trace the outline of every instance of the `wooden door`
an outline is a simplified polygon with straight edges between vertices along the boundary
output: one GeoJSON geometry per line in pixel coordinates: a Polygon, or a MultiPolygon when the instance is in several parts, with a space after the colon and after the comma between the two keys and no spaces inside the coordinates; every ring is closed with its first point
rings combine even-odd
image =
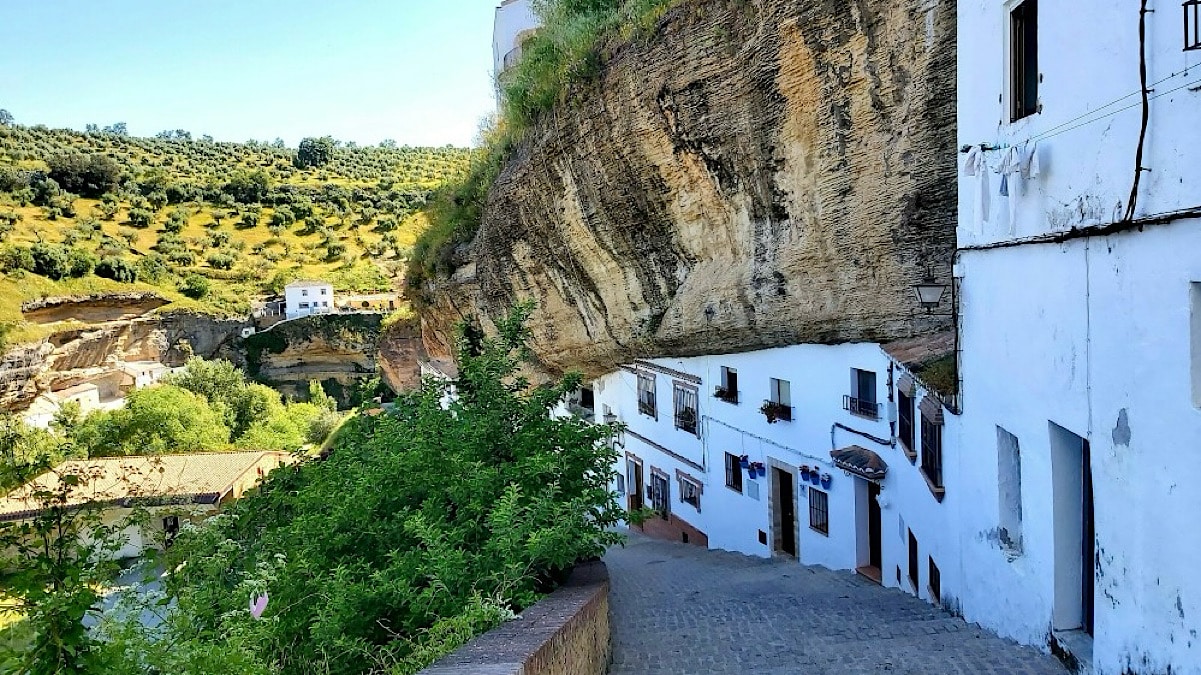
{"type": "Polygon", "coordinates": [[[882,546],[881,513],[878,497],[880,493],[880,488],[878,484],[868,482],[868,490],[869,566],[878,569],[882,569],[882,546]]]}
{"type": "Polygon", "coordinates": [[[796,538],[795,489],[793,472],[773,468],[778,486],[776,493],[778,498],[776,507],[780,516],[779,551],[795,557],[797,555],[796,538]]]}

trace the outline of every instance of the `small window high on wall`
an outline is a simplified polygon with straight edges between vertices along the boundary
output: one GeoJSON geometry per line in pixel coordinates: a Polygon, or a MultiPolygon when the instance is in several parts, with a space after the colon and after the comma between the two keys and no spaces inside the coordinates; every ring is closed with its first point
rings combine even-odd
{"type": "Polygon", "coordinates": [[[1011,22],[1010,53],[1011,61],[1010,84],[1011,120],[1016,121],[1038,112],[1039,77],[1038,56],[1038,0],[1024,0],[1015,6],[1011,12],[1011,22]]]}

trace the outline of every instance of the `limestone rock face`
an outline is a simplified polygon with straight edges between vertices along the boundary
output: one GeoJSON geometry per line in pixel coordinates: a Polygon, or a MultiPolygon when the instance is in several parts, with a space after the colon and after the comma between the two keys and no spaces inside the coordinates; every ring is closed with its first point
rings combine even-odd
{"type": "Polygon", "coordinates": [[[243,341],[248,374],[269,384],[286,395],[303,400],[306,396],[310,380],[325,384],[326,392],[348,405],[355,384],[360,380],[373,377],[378,369],[382,314],[326,314],[306,317],[278,324],[243,341]]]}
{"type": "MultiPolygon", "coordinates": [[[[118,297],[57,299],[30,308],[26,315],[57,321],[60,312],[72,312],[68,317],[79,322],[79,317],[100,318],[100,323],[59,330],[37,343],[17,346],[0,356],[0,410],[21,411],[39,395],[87,382],[99,385],[106,395],[115,395],[120,384],[122,363],[156,361],[172,366],[181,365],[192,355],[229,360],[240,366],[243,362],[239,341],[244,322],[187,313],[174,313],[163,315],[143,314],[147,309],[140,300],[118,297]]],[[[150,300],[150,308],[159,306],[150,300]]]]}
{"type": "Polygon", "coordinates": [[[451,326],[464,316],[477,316],[486,328],[518,300],[534,299],[534,353],[546,370],[600,373],[636,356],[717,353],[791,344],[895,339],[943,329],[947,320],[919,315],[911,288],[930,271],[948,284],[955,237],[955,2],[945,0],[692,0],[670,10],[652,34],[608,45],[603,72],[596,80],[576,88],[526,136],[492,190],[480,230],[453,276],[424,289],[423,330],[431,356],[449,356],[451,326]]]}

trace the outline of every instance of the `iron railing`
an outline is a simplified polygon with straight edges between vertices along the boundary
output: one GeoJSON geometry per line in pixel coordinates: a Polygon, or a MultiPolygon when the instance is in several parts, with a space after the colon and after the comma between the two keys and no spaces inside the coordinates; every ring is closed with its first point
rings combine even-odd
{"type": "Polygon", "coordinates": [[[846,394],[843,398],[843,408],[855,415],[875,420],[880,418],[882,405],[874,401],[852,397],[846,394]]]}

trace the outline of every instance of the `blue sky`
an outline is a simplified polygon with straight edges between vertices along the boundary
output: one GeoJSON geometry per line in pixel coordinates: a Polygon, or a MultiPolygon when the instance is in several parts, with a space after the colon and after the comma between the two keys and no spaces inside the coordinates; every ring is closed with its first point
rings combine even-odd
{"type": "Polygon", "coordinates": [[[304,136],[325,135],[369,145],[390,137],[403,145],[470,145],[482,118],[494,109],[491,80],[491,32],[495,0],[35,0],[6,3],[0,23],[0,107],[11,111],[18,123],[82,129],[86,123],[106,125],[125,120],[132,135],[147,135],[178,128],[228,141],[283,139],[292,147],[304,136]]]}

